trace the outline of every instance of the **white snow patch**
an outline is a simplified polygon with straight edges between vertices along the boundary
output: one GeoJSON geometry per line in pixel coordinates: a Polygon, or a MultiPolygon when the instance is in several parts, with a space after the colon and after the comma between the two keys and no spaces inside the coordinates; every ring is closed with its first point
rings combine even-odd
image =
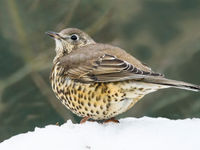
{"type": "Polygon", "coordinates": [[[30,132],[23,134],[17,135],[1,143],[0,144],[0,150],[200,150],[200,119],[171,120],[162,118],[154,118],[144,117],[139,119],[135,118],[129,118],[121,119],[119,124],[111,123],[105,124],[101,124],[94,122],[87,122],[84,124],[73,124],[70,120],[61,126],[49,125],[44,128],[36,128],[34,132],[30,132]]]}

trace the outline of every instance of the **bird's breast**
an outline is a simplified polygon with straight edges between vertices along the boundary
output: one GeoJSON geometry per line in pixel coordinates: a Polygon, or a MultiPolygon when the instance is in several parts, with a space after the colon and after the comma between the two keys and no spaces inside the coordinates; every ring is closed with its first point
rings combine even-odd
{"type": "Polygon", "coordinates": [[[74,113],[82,117],[89,116],[95,120],[106,119],[113,117],[125,111],[130,108],[140,99],[145,95],[145,90],[141,88],[140,84],[133,84],[132,81],[128,81],[108,83],[83,83],[75,81],[62,74],[63,70],[60,66],[54,66],[51,76],[51,82],[52,88],[57,98],[69,109],[74,113]]]}

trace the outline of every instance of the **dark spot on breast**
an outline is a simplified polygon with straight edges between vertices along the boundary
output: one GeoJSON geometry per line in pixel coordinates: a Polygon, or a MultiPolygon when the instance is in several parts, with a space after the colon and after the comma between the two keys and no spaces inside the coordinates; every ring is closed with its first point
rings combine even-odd
{"type": "Polygon", "coordinates": [[[78,88],[78,91],[81,91],[82,87],[80,85],[78,88]]]}
{"type": "Polygon", "coordinates": [[[92,110],[89,112],[94,113],[94,111],[92,110]]]}
{"type": "Polygon", "coordinates": [[[101,104],[100,109],[103,109],[103,106],[101,104]]]}
{"type": "Polygon", "coordinates": [[[110,103],[109,102],[106,106],[107,110],[110,106],[110,103]]]}
{"type": "Polygon", "coordinates": [[[97,96],[96,99],[98,102],[101,98],[101,96],[97,96]]]}
{"type": "Polygon", "coordinates": [[[81,92],[80,97],[81,98],[83,98],[83,94],[81,92]]]}
{"type": "Polygon", "coordinates": [[[58,86],[56,86],[56,90],[59,94],[60,92],[58,88],[58,86]]]}
{"type": "Polygon", "coordinates": [[[64,104],[68,107],[69,107],[69,104],[67,103],[64,104]]]}
{"type": "Polygon", "coordinates": [[[79,92],[78,95],[79,100],[81,97],[79,92]]]}
{"type": "Polygon", "coordinates": [[[88,106],[91,106],[91,104],[92,103],[88,102],[88,106]]]}
{"type": "Polygon", "coordinates": [[[115,93],[115,96],[118,97],[118,93],[115,93]]]}
{"type": "Polygon", "coordinates": [[[72,97],[70,96],[69,97],[69,98],[72,102],[72,97]]]}
{"type": "Polygon", "coordinates": [[[94,97],[94,91],[91,96],[93,99],[94,97]]]}
{"type": "Polygon", "coordinates": [[[61,99],[65,99],[65,98],[62,94],[61,99]]]}
{"type": "Polygon", "coordinates": [[[106,113],[107,112],[103,111],[103,115],[106,115],[106,113]]]}
{"type": "Polygon", "coordinates": [[[58,73],[59,71],[60,67],[57,66],[56,69],[58,73]]]}
{"type": "Polygon", "coordinates": [[[88,111],[87,107],[85,107],[85,111],[88,111]]]}
{"type": "Polygon", "coordinates": [[[89,95],[88,100],[91,101],[91,97],[89,95]]]}
{"type": "Polygon", "coordinates": [[[96,111],[97,114],[99,114],[99,111],[96,111]]]}
{"type": "Polygon", "coordinates": [[[77,95],[77,90],[74,90],[74,94],[77,95]]]}
{"type": "Polygon", "coordinates": [[[71,89],[71,94],[74,94],[74,90],[71,89]]]}
{"type": "Polygon", "coordinates": [[[91,94],[91,90],[89,90],[88,93],[89,96],[91,94]]]}
{"type": "Polygon", "coordinates": [[[78,98],[74,97],[74,101],[77,101],[77,99],[78,98]]]}
{"type": "Polygon", "coordinates": [[[93,87],[94,85],[95,84],[90,84],[89,87],[93,87]]]}
{"type": "Polygon", "coordinates": [[[76,87],[75,83],[73,83],[72,88],[75,89],[75,85],[76,87]]]}
{"type": "Polygon", "coordinates": [[[97,83],[96,88],[95,86],[95,90],[96,92],[101,85],[101,83],[97,83]]]}
{"type": "Polygon", "coordinates": [[[104,85],[101,89],[101,93],[103,94],[106,93],[107,87],[105,85],[104,83],[104,85]]]}
{"type": "Polygon", "coordinates": [[[84,103],[85,102],[81,101],[81,105],[84,105],[84,103]]]}
{"type": "Polygon", "coordinates": [[[97,105],[98,104],[94,103],[94,107],[97,107],[97,105]]]}
{"type": "Polygon", "coordinates": [[[67,90],[66,93],[68,96],[70,94],[70,90],[67,90]]]}
{"type": "Polygon", "coordinates": [[[64,84],[65,82],[65,78],[61,78],[61,83],[64,84]]]}

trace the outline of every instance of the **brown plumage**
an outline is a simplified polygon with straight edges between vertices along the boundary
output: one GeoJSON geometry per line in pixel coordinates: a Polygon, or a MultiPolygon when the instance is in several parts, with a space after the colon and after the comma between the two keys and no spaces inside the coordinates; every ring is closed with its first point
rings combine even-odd
{"type": "Polygon", "coordinates": [[[59,33],[49,32],[47,34],[54,38],[56,42],[56,56],[54,59],[54,66],[50,76],[52,87],[58,99],[69,109],[76,114],[82,117],[85,117],[84,121],[90,118],[96,120],[103,120],[112,118],[119,114],[128,110],[139,100],[145,95],[151,92],[153,92],[159,89],[171,87],[179,88],[196,91],[200,91],[200,86],[187,83],[181,81],[177,81],[164,78],[162,74],[153,72],[150,68],[143,64],[138,60],[120,48],[105,44],[96,43],[90,36],[78,29],[69,28],[64,30],[59,33]]]}

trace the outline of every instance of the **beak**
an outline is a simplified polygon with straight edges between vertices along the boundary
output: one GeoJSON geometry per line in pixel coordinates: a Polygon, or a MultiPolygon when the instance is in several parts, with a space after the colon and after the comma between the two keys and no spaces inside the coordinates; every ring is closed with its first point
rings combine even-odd
{"type": "Polygon", "coordinates": [[[50,31],[49,31],[45,32],[45,33],[54,39],[59,39],[60,37],[60,35],[58,33],[50,31]]]}

